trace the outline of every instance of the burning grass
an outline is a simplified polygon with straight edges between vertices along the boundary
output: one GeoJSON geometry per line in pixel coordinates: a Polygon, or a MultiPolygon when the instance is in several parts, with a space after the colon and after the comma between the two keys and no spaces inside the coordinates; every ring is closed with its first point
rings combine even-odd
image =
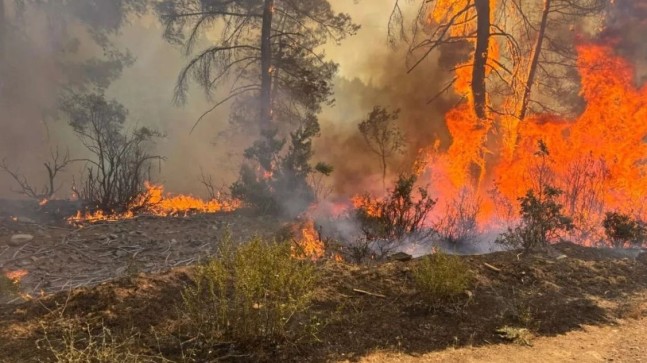
{"type": "Polygon", "coordinates": [[[12,299],[18,296],[22,296],[20,286],[21,279],[28,275],[28,271],[23,269],[19,269],[2,273],[0,273],[0,303],[5,299],[12,299]]]}
{"type": "Polygon", "coordinates": [[[186,215],[196,213],[206,213],[229,212],[238,209],[241,205],[240,201],[233,199],[215,199],[206,201],[189,195],[177,195],[165,194],[163,186],[146,182],[145,185],[146,190],[143,194],[136,198],[134,202],[129,205],[124,212],[107,212],[100,210],[93,212],[85,212],[78,211],[76,215],[68,218],[68,222],[73,223],[78,223],[130,219],[134,217],[138,214],[145,214],[157,216],[169,216],[186,215]]]}
{"type": "Polygon", "coordinates": [[[299,224],[296,224],[296,230],[294,234],[296,237],[293,245],[291,251],[293,257],[298,258],[316,260],[321,259],[326,254],[326,247],[321,239],[320,234],[317,230],[314,221],[309,218],[299,224]]]}

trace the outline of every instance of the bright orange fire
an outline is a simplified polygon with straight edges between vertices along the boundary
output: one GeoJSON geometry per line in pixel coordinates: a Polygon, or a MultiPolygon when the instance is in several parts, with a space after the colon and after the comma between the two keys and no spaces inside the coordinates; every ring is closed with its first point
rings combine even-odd
{"type": "Polygon", "coordinates": [[[235,210],[240,207],[240,201],[236,200],[215,199],[207,201],[188,195],[176,195],[164,194],[164,190],[163,186],[145,182],[146,191],[142,195],[135,200],[126,212],[121,213],[107,214],[101,211],[90,213],[83,213],[79,211],[76,215],[67,220],[71,223],[129,219],[134,217],[136,213],[143,213],[158,216],[165,216],[186,215],[192,213],[208,213],[227,212],[235,210]]]}
{"type": "Polygon", "coordinates": [[[375,198],[371,198],[370,196],[366,195],[360,195],[352,198],[352,202],[354,209],[360,209],[364,211],[368,216],[375,217],[380,217],[382,212],[380,211],[379,200],[375,198]]]}
{"type": "Polygon", "coordinates": [[[308,219],[299,226],[300,229],[297,232],[298,239],[292,249],[292,257],[316,260],[322,258],[325,254],[325,248],[323,243],[318,236],[313,220],[308,219]]]}
{"type": "Polygon", "coordinates": [[[579,221],[599,225],[604,212],[614,210],[647,219],[647,209],[643,206],[647,199],[647,86],[636,88],[633,80],[634,70],[629,62],[615,54],[610,45],[585,44],[578,47],[578,67],[582,82],[581,94],[586,102],[586,110],[577,119],[565,119],[552,115],[535,115],[520,121],[503,117],[486,121],[493,123],[484,125],[477,119],[468,102],[458,106],[446,115],[446,121],[454,142],[447,152],[430,163],[425,177],[440,197],[450,200],[465,186],[471,186],[483,204],[479,218],[482,227],[489,227],[497,218],[496,211],[503,201],[511,205],[518,206],[517,198],[536,185],[537,177],[542,161],[537,154],[537,145],[541,139],[549,151],[542,169],[551,183],[564,191],[563,200],[566,212],[579,221]],[[493,132],[495,124],[508,133],[493,132]]]}

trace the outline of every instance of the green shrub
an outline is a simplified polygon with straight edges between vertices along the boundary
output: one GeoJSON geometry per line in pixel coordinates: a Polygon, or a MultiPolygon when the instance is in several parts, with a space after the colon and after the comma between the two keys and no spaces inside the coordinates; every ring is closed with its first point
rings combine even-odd
{"type": "Polygon", "coordinates": [[[298,318],[309,306],[316,281],[315,266],[310,262],[291,257],[290,243],[268,243],[257,238],[237,247],[227,240],[222,243],[219,256],[196,268],[195,285],[186,288],[182,295],[184,303],[182,307],[192,335],[210,344],[226,341],[240,342],[253,341],[271,341],[285,339],[296,339],[309,328],[303,324],[298,324],[298,318]]]}
{"type": "Polygon", "coordinates": [[[604,219],[603,224],[606,236],[609,238],[614,248],[623,248],[626,244],[637,245],[642,245],[647,239],[647,228],[639,221],[631,216],[615,212],[607,212],[604,219]]]}
{"type": "Polygon", "coordinates": [[[468,289],[471,283],[473,276],[467,265],[463,262],[459,256],[450,255],[440,252],[422,258],[413,270],[413,278],[417,290],[427,302],[434,304],[440,303],[451,302],[456,299],[468,289]]]}
{"type": "Polygon", "coordinates": [[[514,229],[510,229],[499,237],[496,242],[514,248],[522,248],[527,251],[545,248],[550,242],[558,237],[560,231],[568,231],[573,228],[572,219],[564,215],[562,211],[563,207],[557,200],[563,191],[549,185],[545,185],[537,194],[532,190],[528,191],[525,196],[519,199],[521,206],[521,224],[514,229]]]}
{"type": "Polygon", "coordinates": [[[394,188],[384,200],[376,200],[369,195],[365,195],[356,200],[356,209],[355,213],[367,240],[383,239],[396,240],[417,232],[421,230],[428,214],[436,204],[436,200],[431,197],[426,188],[418,187],[419,196],[414,199],[414,189],[417,179],[416,175],[405,176],[401,174],[395,184],[394,188]]]}
{"type": "Polygon", "coordinates": [[[519,198],[521,214],[521,223],[514,229],[510,228],[498,238],[495,242],[514,248],[522,248],[527,252],[539,249],[545,249],[549,243],[557,239],[562,231],[571,231],[574,227],[572,219],[564,214],[563,206],[559,201],[563,194],[562,190],[554,186],[554,173],[550,167],[551,161],[548,146],[541,138],[538,142],[538,149],[535,154],[538,158],[538,164],[529,170],[534,182],[534,187],[527,191],[524,197],[519,198]]]}

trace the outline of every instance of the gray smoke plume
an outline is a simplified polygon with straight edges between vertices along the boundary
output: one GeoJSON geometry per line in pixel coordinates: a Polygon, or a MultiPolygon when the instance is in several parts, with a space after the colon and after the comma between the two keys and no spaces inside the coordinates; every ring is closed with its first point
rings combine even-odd
{"type": "Polygon", "coordinates": [[[606,18],[606,27],[599,37],[601,40],[612,43],[619,54],[626,58],[635,66],[636,72],[636,80],[638,85],[644,84],[647,80],[647,43],[645,40],[645,34],[647,34],[647,0],[619,0],[614,2],[610,8],[606,18]]]}

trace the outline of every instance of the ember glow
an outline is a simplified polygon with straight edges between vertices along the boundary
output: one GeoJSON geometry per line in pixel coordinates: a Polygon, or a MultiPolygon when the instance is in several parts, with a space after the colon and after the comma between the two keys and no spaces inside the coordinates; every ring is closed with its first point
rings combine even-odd
{"type": "Polygon", "coordinates": [[[22,279],[27,275],[28,275],[28,271],[21,269],[22,270],[17,270],[6,272],[4,275],[15,284],[19,284],[22,279]]]}
{"type": "Polygon", "coordinates": [[[67,220],[71,223],[105,221],[127,219],[131,219],[137,214],[145,214],[157,216],[170,216],[187,215],[193,213],[207,213],[228,212],[236,210],[241,206],[239,200],[221,199],[215,199],[206,201],[189,195],[177,195],[165,194],[163,186],[147,182],[145,184],[146,190],[142,195],[137,198],[125,212],[121,213],[105,213],[102,211],[98,211],[91,213],[83,213],[80,211],[74,216],[67,220]]]}

